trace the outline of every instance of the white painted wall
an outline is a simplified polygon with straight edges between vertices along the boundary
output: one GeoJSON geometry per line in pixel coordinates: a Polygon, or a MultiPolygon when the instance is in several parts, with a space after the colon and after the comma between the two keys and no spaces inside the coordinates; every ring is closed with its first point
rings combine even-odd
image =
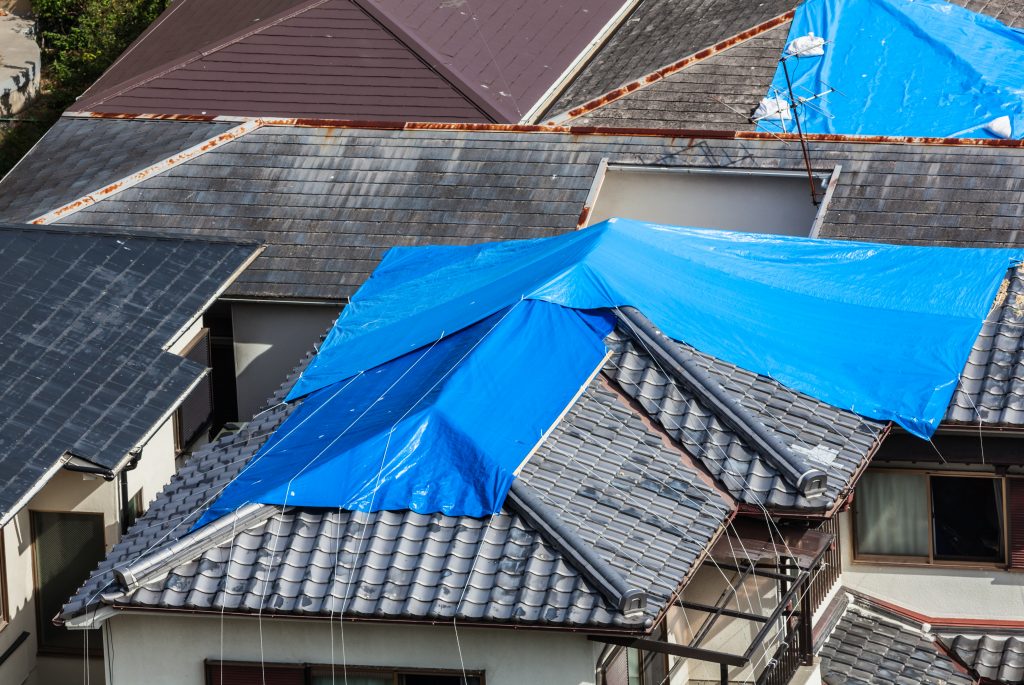
{"type": "MultiPolygon", "coordinates": [[[[109,618],[107,636],[111,643],[113,656],[108,664],[108,685],[204,685],[203,663],[207,659],[221,660],[220,641],[224,637],[224,660],[260,662],[259,624],[255,618],[225,617],[222,625],[218,616],[127,613],[109,618]]],[[[458,629],[466,670],[484,670],[487,685],[593,685],[600,645],[577,633],[533,630],[487,629],[464,627],[458,629]]],[[[460,669],[460,657],[451,623],[428,626],[346,622],[343,629],[348,663],[361,665],[460,669]]],[[[331,658],[331,627],[323,620],[262,619],[264,659],[269,662],[328,664],[331,658]]],[[[341,648],[339,624],[334,622],[335,655],[341,661],[341,648]]]]}
{"type": "Polygon", "coordinates": [[[719,173],[688,173],[670,170],[643,170],[609,167],[589,217],[588,225],[616,217],[677,225],[805,236],[810,234],[818,208],[812,204],[807,176],[734,175],[719,173]]]}
{"type": "Polygon", "coordinates": [[[341,310],[340,305],[308,305],[284,303],[235,303],[231,306],[234,343],[235,367],[239,420],[245,421],[262,409],[267,399],[280,385],[295,366],[329,328],[341,310]]]}
{"type": "Polygon", "coordinates": [[[842,583],[845,587],[934,618],[966,618],[1020,621],[1024,616],[1024,574],[991,569],[963,569],[951,567],[924,567],[904,565],[885,565],[857,562],[853,561],[853,535],[850,513],[840,514],[843,561],[842,583]]]}

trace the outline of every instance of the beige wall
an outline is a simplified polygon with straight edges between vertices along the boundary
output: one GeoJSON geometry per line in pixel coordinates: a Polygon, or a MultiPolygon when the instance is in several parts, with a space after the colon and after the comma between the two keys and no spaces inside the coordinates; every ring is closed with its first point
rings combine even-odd
{"type": "Polygon", "coordinates": [[[340,306],[291,304],[285,303],[232,303],[232,322],[234,343],[236,383],[239,420],[246,421],[263,408],[268,397],[274,393],[295,366],[329,328],[340,311],[340,306]]]}
{"type": "Polygon", "coordinates": [[[591,225],[612,217],[618,217],[665,224],[806,236],[810,234],[818,209],[811,201],[807,177],[800,175],[784,176],[717,173],[693,173],[676,170],[636,169],[610,166],[602,182],[587,224],[591,225]]]}
{"type": "MultiPolygon", "coordinates": [[[[109,685],[203,685],[203,660],[221,658],[219,644],[223,633],[225,660],[260,662],[260,637],[257,619],[225,617],[222,628],[217,616],[125,614],[115,616],[108,621],[113,657],[108,665],[109,685]]],[[[588,641],[582,634],[547,631],[485,629],[461,627],[459,633],[466,670],[485,670],[487,685],[555,684],[560,685],[592,685],[600,644],[588,641]]],[[[429,626],[396,625],[346,622],[343,627],[347,659],[352,665],[418,667],[459,670],[461,662],[452,624],[429,626]]],[[[262,620],[264,659],[268,662],[313,663],[321,664],[330,662],[330,627],[326,621],[267,619],[262,620]]],[[[334,621],[335,656],[341,662],[341,630],[334,621]]]]}
{"type": "Polygon", "coordinates": [[[853,536],[850,513],[840,514],[842,529],[843,570],[842,581],[845,587],[934,618],[966,618],[1020,621],[1024,616],[1024,574],[990,569],[975,569],[944,567],[918,567],[903,565],[885,565],[860,563],[853,560],[853,536]]]}

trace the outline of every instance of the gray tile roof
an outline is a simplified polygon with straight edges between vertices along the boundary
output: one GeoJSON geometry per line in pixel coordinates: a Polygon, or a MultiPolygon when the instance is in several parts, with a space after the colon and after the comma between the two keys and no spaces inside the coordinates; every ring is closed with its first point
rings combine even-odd
{"type": "Polygon", "coordinates": [[[561,113],[689,55],[697,52],[789,11],[797,4],[796,0],[642,0],[640,4],[590,61],[547,111],[545,117],[561,113]]]}
{"type": "Polygon", "coordinates": [[[597,378],[535,454],[519,480],[548,513],[562,522],[631,586],[649,594],[645,614],[629,619],[601,594],[575,564],[572,553],[535,526],[510,496],[501,512],[489,520],[401,512],[357,513],[292,508],[282,515],[269,505],[251,522],[214,546],[196,546],[196,553],[128,593],[112,582],[112,568],[162,550],[179,538],[293,409],[279,402],[298,374],[298,368],[267,410],[241,431],[197,452],[65,608],[65,616],[79,615],[99,602],[119,607],[254,611],[269,613],[330,616],[345,607],[346,616],[447,621],[453,617],[472,622],[620,629],[642,629],[664,607],[731,513],[728,504],[625,404],[623,398],[597,378]]]}
{"type": "Polygon", "coordinates": [[[0,226],[0,431],[0,519],[7,520],[17,504],[67,452],[109,469],[118,466],[206,371],[198,365],[163,349],[205,306],[254,252],[256,246],[176,238],[51,227],[43,230],[21,226],[0,226]]]}
{"type": "Polygon", "coordinates": [[[754,130],[755,126],[750,120],[752,112],[767,92],[776,71],[777,61],[785,46],[791,24],[787,22],[726,50],[696,63],[608,104],[566,122],[573,125],[589,126],[723,130],[754,130]]]}
{"type": "Polygon", "coordinates": [[[978,676],[992,682],[1015,684],[1024,683],[1024,633],[1012,634],[943,634],[939,640],[952,656],[978,676]]]}
{"type": "Polygon", "coordinates": [[[827,685],[970,685],[975,681],[963,673],[961,668],[939,649],[932,636],[924,632],[921,625],[893,615],[885,614],[856,599],[849,603],[844,614],[820,651],[822,681],[827,685]]]}
{"type": "Polygon", "coordinates": [[[745,409],[798,456],[827,473],[828,485],[824,496],[808,500],[784,479],[771,460],[726,425],[642,346],[622,333],[616,332],[609,374],[623,390],[708,470],[733,497],[742,502],[773,507],[822,510],[832,507],[847,491],[884,433],[884,425],[836,408],[791,390],[768,378],[751,373],[703,354],[689,346],[663,339],[663,344],[671,344],[703,370],[745,409]]]}
{"type": "Polygon", "coordinates": [[[947,423],[1018,425],[1024,423],[1024,307],[1024,273],[1021,268],[1013,270],[987,319],[973,348],[945,417],[947,423]]]}
{"type": "Polygon", "coordinates": [[[0,216],[11,221],[26,221],[52,208],[62,205],[221,133],[233,126],[229,123],[170,121],[135,121],[128,126],[116,119],[87,119],[63,117],[47,132],[43,138],[0,183],[0,216]]]}

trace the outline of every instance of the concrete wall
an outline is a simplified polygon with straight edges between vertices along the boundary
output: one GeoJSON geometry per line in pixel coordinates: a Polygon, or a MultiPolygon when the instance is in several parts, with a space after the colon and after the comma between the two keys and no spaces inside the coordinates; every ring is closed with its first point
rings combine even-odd
{"type": "Polygon", "coordinates": [[[263,408],[266,400],[280,385],[291,370],[329,328],[340,311],[341,306],[309,305],[281,303],[232,303],[232,321],[234,344],[236,382],[239,420],[246,421],[263,408]]]}
{"type": "Polygon", "coordinates": [[[853,535],[850,513],[840,514],[843,560],[842,584],[848,588],[934,618],[966,618],[1020,621],[1024,616],[1024,575],[1000,570],[875,564],[853,561],[853,535]]]}
{"type": "Polygon", "coordinates": [[[594,204],[588,226],[614,216],[653,222],[680,225],[805,236],[809,236],[818,208],[812,204],[806,176],[737,175],[718,173],[687,173],[669,170],[639,170],[609,167],[594,204]]]}
{"type": "MultiPolygon", "coordinates": [[[[226,617],[222,623],[217,616],[126,614],[111,617],[106,634],[113,647],[113,657],[107,665],[108,685],[204,685],[203,666],[205,659],[221,660],[220,641],[224,639],[223,659],[260,663],[260,624],[253,618],[226,617]]],[[[557,684],[562,685],[592,685],[600,646],[580,634],[546,631],[485,629],[463,627],[458,630],[466,670],[484,670],[487,685],[557,684]]],[[[356,665],[460,669],[460,656],[452,625],[414,626],[346,622],[343,627],[347,662],[356,665]]],[[[266,662],[328,664],[331,658],[331,628],[326,621],[263,619],[263,655],[266,662]]],[[[336,661],[341,662],[341,631],[337,621],[333,623],[336,661]]]]}

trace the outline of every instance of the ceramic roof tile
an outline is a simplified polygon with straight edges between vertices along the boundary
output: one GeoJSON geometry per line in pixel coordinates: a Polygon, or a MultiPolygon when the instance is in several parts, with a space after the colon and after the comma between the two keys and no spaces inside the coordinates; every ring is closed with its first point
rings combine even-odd
{"type": "Polygon", "coordinates": [[[942,635],[940,640],[952,656],[977,676],[996,683],[1018,684],[1024,682],[1024,633],[1003,633],[982,634],[972,633],[963,634],[951,633],[942,635]]]}

